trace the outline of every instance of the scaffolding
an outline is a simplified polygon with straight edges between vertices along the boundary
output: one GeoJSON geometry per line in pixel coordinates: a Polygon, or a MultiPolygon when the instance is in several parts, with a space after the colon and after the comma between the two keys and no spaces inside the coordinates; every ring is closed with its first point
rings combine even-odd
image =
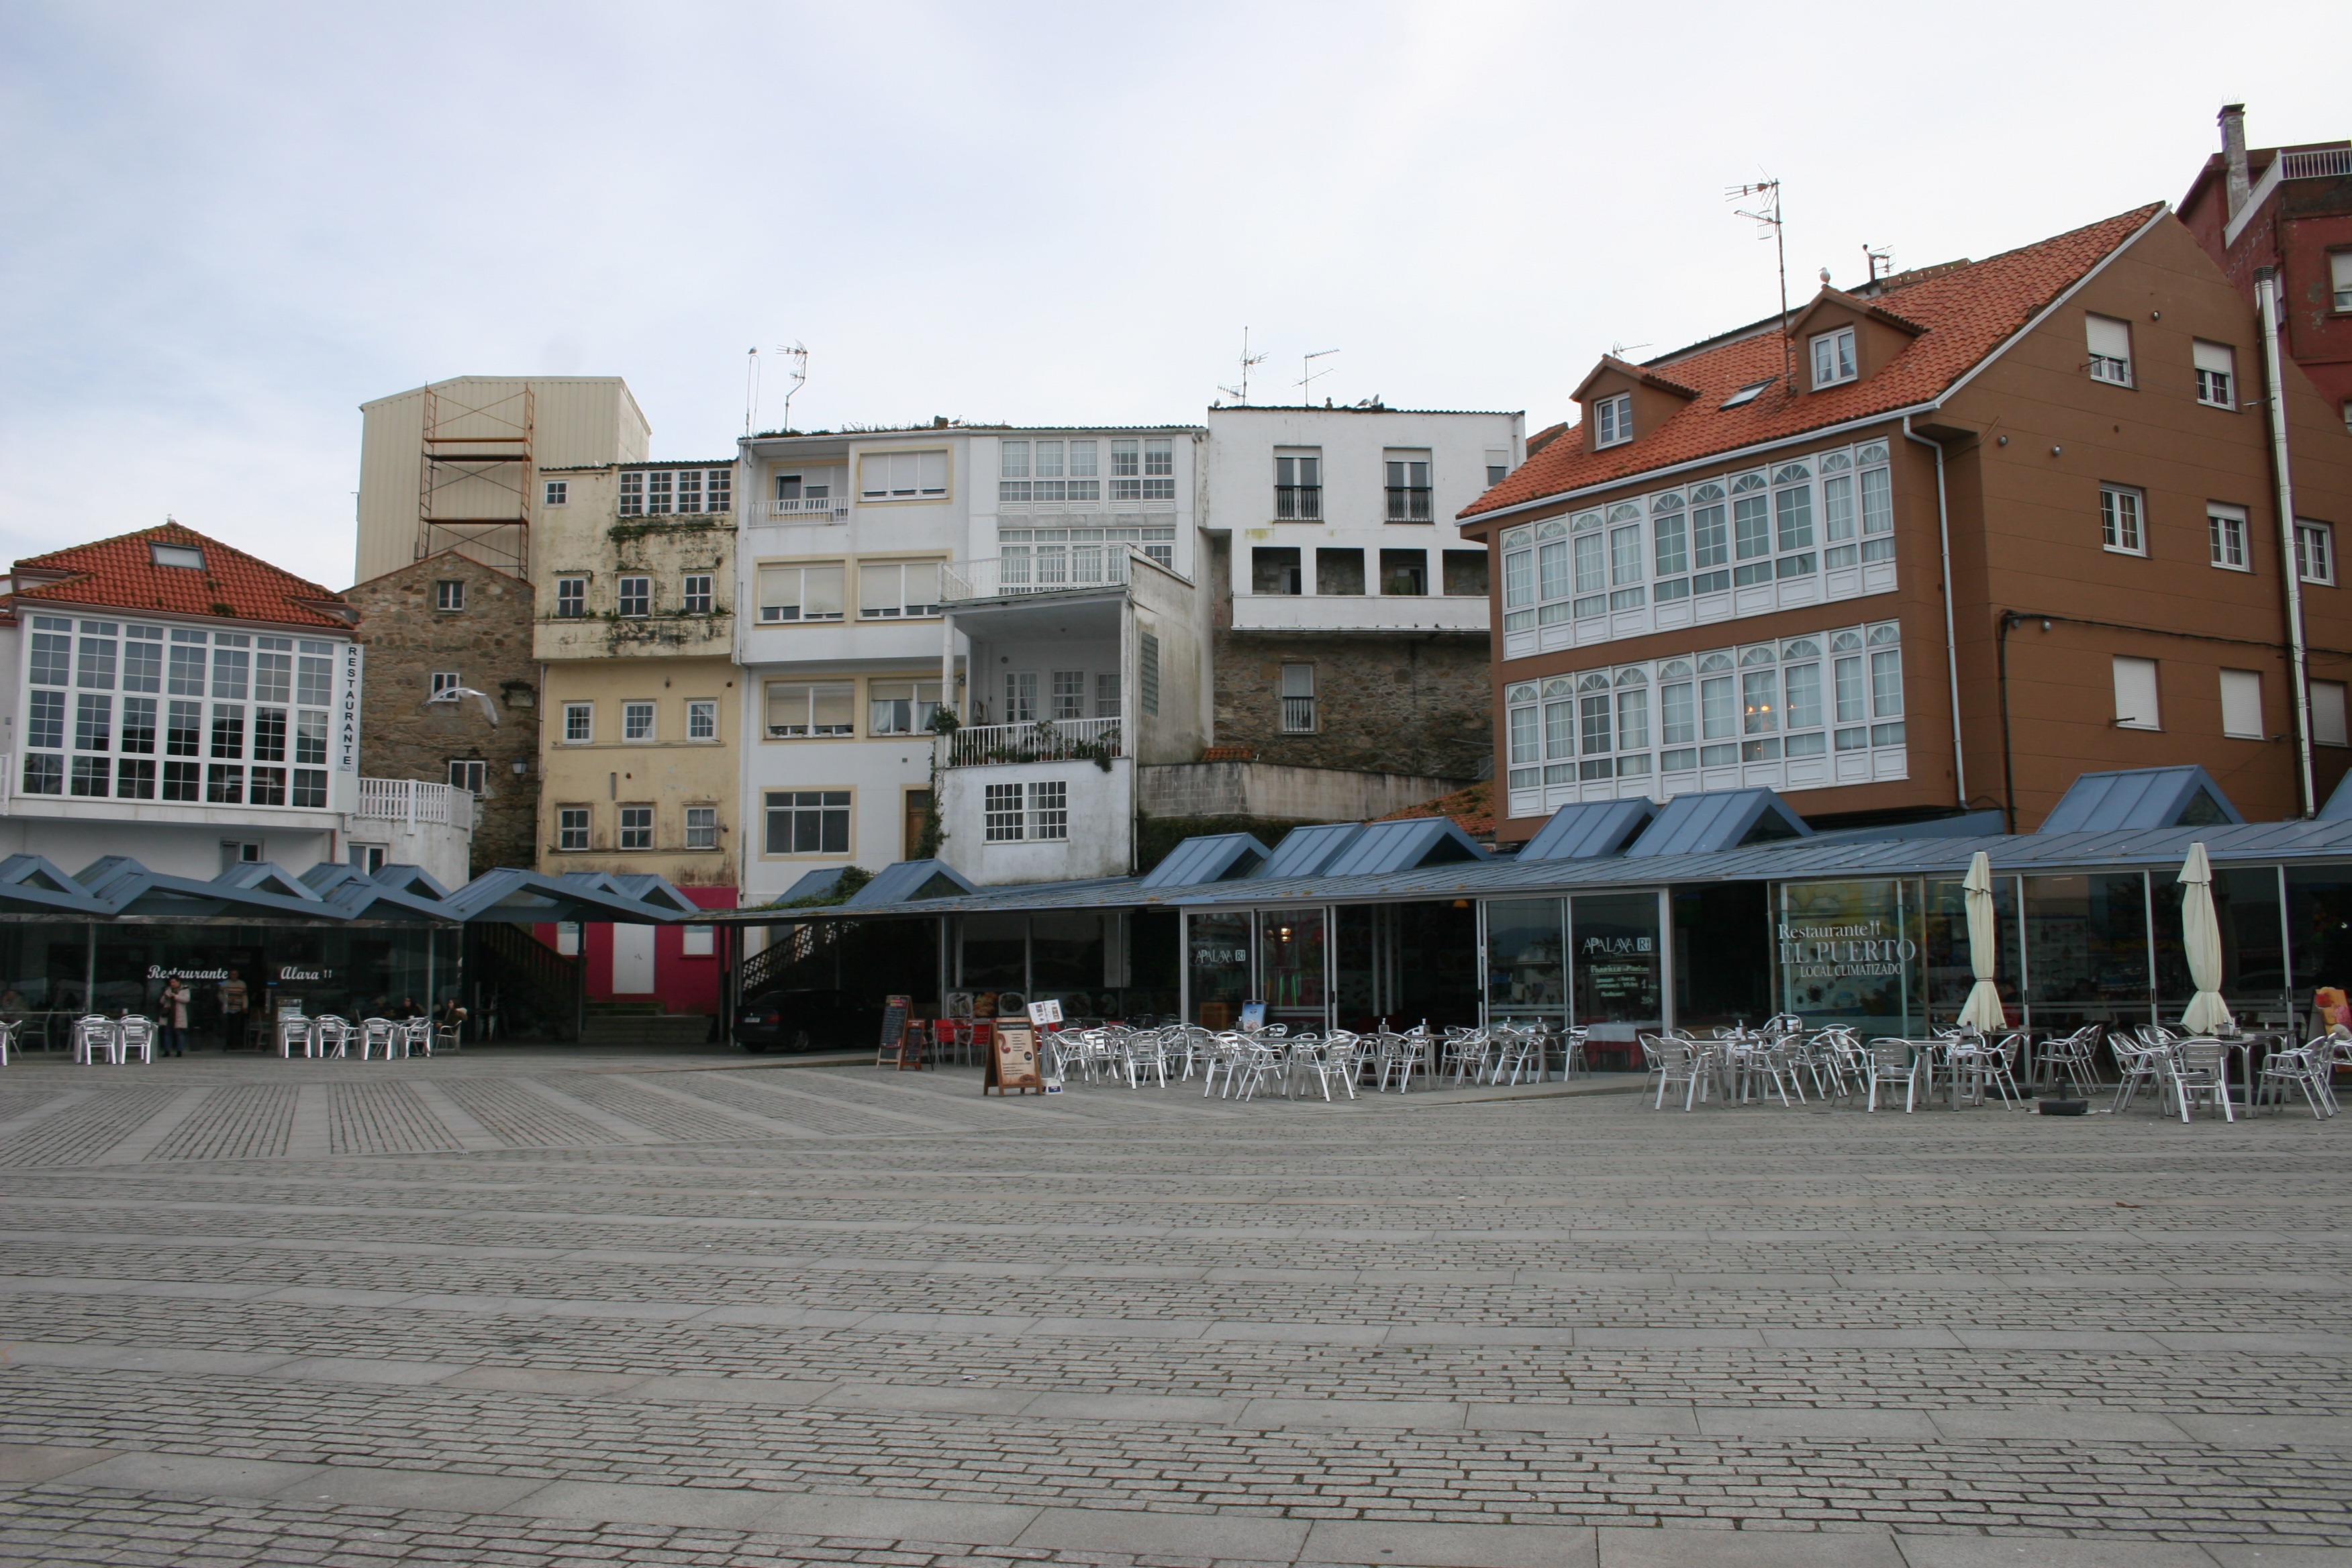
{"type": "Polygon", "coordinates": [[[489,566],[527,576],[532,489],[536,475],[533,447],[535,406],[533,389],[527,384],[478,405],[430,385],[424,390],[416,549],[417,560],[456,546],[489,566]]]}

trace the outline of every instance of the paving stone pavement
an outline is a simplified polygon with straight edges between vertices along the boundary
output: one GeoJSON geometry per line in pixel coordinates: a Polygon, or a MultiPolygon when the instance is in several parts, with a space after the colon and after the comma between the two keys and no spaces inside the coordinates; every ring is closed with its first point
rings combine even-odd
{"type": "Polygon", "coordinates": [[[1238,1106],[1184,1088],[984,1100],[971,1071],[915,1075],[722,1056],[515,1050],[386,1064],[194,1058],[120,1069],[20,1059],[0,1076],[0,1562],[57,1563],[812,1563],[1663,1568],[2352,1567],[2352,1264],[2344,1122],[2281,1116],[2185,1127],[2142,1113],[2059,1121],[1990,1110],[1868,1116],[1846,1107],[1655,1114],[1624,1093],[1495,1100],[1467,1093],[1238,1106]]]}

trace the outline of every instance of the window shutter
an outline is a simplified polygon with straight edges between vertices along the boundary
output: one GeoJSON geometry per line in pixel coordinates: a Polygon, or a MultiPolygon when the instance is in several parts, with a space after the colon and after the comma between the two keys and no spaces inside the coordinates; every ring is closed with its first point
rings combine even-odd
{"type": "Polygon", "coordinates": [[[804,616],[813,617],[822,615],[839,616],[844,607],[844,568],[837,566],[806,567],[804,616]]]}
{"type": "Polygon", "coordinates": [[[869,614],[882,610],[896,611],[900,605],[901,568],[896,564],[861,564],[859,570],[861,614],[869,614]]]}
{"type": "Polygon", "coordinates": [[[940,564],[936,563],[909,563],[905,568],[905,603],[909,606],[931,607],[940,604],[940,564]]]}
{"type": "Polygon", "coordinates": [[[2154,730],[2160,728],[2158,697],[2158,665],[2152,660],[2117,656],[2112,660],[2116,723],[2127,727],[2154,730]]]}
{"type": "Polygon", "coordinates": [[[2352,744],[2352,733],[2347,733],[2347,685],[2339,682],[2315,680],[2309,686],[2310,719],[2313,738],[2315,743],[2338,747],[2352,744]]]}
{"type": "Polygon", "coordinates": [[[2252,671],[2224,669],[2220,672],[2223,732],[2226,736],[2260,740],[2263,732],[2260,673],[2252,671]]]}
{"type": "Polygon", "coordinates": [[[2093,353],[2110,358],[2126,361],[2130,359],[2130,337],[2127,324],[2119,321],[2095,315],[2087,317],[2087,340],[2089,351],[2093,353]]]}
{"type": "Polygon", "coordinates": [[[833,684],[815,685],[813,689],[813,721],[816,733],[845,732],[854,725],[854,685],[847,683],[833,684]]]}
{"type": "Polygon", "coordinates": [[[2194,368],[2200,370],[2228,374],[2233,371],[2233,351],[2226,345],[2200,341],[2193,342],[2194,368]]]}

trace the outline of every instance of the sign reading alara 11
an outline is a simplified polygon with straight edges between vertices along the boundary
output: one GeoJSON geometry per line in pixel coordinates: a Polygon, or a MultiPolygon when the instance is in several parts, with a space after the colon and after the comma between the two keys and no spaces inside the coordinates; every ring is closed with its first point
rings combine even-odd
{"type": "Polygon", "coordinates": [[[1907,939],[1885,934],[1885,922],[1875,919],[1847,924],[1801,925],[1783,922],[1777,927],[1781,968],[1788,980],[1833,980],[1852,978],[1895,978],[1917,956],[1916,943],[1907,939]]]}

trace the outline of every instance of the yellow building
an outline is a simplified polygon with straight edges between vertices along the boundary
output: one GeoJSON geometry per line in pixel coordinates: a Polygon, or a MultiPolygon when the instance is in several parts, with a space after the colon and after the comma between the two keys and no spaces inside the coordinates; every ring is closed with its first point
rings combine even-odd
{"type": "Polygon", "coordinates": [[[734,521],[731,459],[541,471],[532,567],[538,593],[533,649],[545,668],[538,867],[550,875],[579,870],[661,875],[702,901],[723,908],[734,904],[741,670],[733,663],[734,521]]]}

